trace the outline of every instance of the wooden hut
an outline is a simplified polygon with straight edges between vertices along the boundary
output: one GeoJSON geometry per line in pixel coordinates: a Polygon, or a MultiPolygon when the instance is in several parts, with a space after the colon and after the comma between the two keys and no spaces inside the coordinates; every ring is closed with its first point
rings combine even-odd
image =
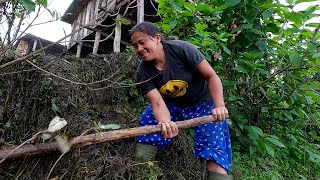
{"type": "MultiPolygon", "coordinates": [[[[22,56],[29,54],[29,53],[42,48],[48,45],[54,43],[50,41],[36,36],[31,34],[27,34],[18,39],[18,40],[14,47],[15,51],[16,51],[17,55],[22,56]]],[[[54,44],[54,45],[42,51],[43,54],[49,54],[58,56],[67,53],[66,48],[66,47],[60,44],[54,44]]]]}
{"type": "Polygon", "coordinates": [[[143,1],[145,0],[73,0],[73,1],[63,16],[61,20],[72,25],[72,35],[70,38],[70,42],[68,46],[68,50],[76,53],[77,57],[84,56],[91,53],[95,54],[117,52],[124,50],[126,46],[130,44],[129,30],[137,23],[145,21],[155,22],[159,20],[157,16],[157,3],[153,0],[143,1]]]}

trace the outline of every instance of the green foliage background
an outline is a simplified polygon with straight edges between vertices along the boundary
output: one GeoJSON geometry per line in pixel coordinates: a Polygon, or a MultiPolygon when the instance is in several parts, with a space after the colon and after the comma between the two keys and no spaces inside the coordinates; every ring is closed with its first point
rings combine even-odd
{"type": "Polygon", "coordinates": [[[319,6],[312,6],[303,11],[293,12],[294,6],[307,0],[288,1],[287,6],[276,1],[266,0],[195,0],[191,2],[180,0],[159,0],[159,9],[158,13],[162,18],[158,25],[169,39],[180,39],[188,41],[197,46],[210,62],[223,82],[225,93],[225,100],[231,116],[229,123],[233,137],[234,163],[233,173],[241,173],[245,179],[316,179],[320,177],[320,157],[319,153],[320,145],[320,116],[319,107],[320,101],[319,84],[320,70],[319,23],[308,23],[310,19],[320,15],[315,12],[320,9],[319,6]],[[230,27],[234,23],[237,27],[230,27]]]}

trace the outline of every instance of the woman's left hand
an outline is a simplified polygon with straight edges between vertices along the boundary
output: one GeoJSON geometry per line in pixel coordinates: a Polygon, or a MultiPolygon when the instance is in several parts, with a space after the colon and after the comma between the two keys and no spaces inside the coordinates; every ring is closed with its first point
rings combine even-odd
{"type": "Polygon", "coordinates": [[[217,107],[213,109],[212,110],[212,114],[215,120],[222,121],[223,121],[227,118],[229,117],[227,108],[224,106],[222,107],[217,107]]]}

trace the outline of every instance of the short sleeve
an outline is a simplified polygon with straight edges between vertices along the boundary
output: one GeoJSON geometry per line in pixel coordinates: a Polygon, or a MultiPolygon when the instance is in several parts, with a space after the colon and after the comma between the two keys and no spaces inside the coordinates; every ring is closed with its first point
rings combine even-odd
{"type": "Polygon", "coordinates": [[[188,42],[184,42],[181,49],[181,54],[183,58],[183,61],[189,65],[192,69],[193,70],[195,70],[197,66],[201,61],[205,59],[205,57],[195,46],[188,42]]]}
{"type": "Polygon", "coordinates": [[[144,95],[145,95],[150,91],[156,87],[152,81],[152,76],[148,75],[147,74],[144,70],[145,67],[141,65],[140,65],[136,73],[136,83],[138,84],[138,88],[141,94],[144,95]]]}

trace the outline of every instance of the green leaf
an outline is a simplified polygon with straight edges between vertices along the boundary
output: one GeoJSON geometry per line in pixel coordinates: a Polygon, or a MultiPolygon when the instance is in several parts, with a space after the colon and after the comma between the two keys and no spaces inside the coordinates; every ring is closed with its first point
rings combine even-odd
{"type": "Polygon", "coordinates": [[[194,3],[186,2],[185,1],[184,6],[185,8],[191,12],[193,12],[195,10],[195,6],[194,3]]]}
{"type": "Polygon", "coordinates": [[[302,58],[301,58],[300,54],[296,53],[294,53],[290,55],[289,58],[291,63],[295,66],[300,66],[302,58]]]}
{"type": "Polygon", "coordinates": [[[36,4],[31,0],[23,0],[21,1],[22,5],[26,8],[25,9],[32,12],[35,11],[36,4]]]}
{"type": "Polygon", "coordinates": [[[237,100],[237,96],[231,95],[228,97],[228,101],[233,101],[237,100]]]}
{"type": "Polygon", "coordinates": [[[99,128],[104,130],[113,129],[111,130],[120,129],[121,126],[117,124],[109,124],[105,125],[101,124],[99,128]]]}
{"type": "Polygon", "coordinates": [[[292,118],[291,114],[287,113],[284,113],[284,114],[287,118],[288,119],[291,121],[293,121],[293,116],[292,118]]]}
{"type": "Polygon", "coordinates": [[[314,103],[314,100],[308,96],[305,95],[305,98],[308,104],[310,105],[314,103]]]}
{"type": "Polygon", "coordinates": [[[130,25],[132,23],[126,18],[122,17],[120,18],[119,18],[115,21],[121,22],[121,23],[126,25],[130,25]]]}
{"type": "Polygon", "coordinates": [[[264,154],[265,146],[265,142],[263,140],[259,139],[258,142],[257,147],[258,151],[262,154],[264,154]]]}
{"type": "Polygon", "coordinates": [[[171,29],[174,29],[176,26],[178,22],[178,20],[176,19],[169,22],[169,23],[171,27],[171,29]]]}
{"type": "Polygon", "coordinates": [[[262,51],[265,51],[267,49],[267,45],[266,41],[262,40],[258,41],[254,44],[262,51]]]}
{"type": "Polygon", "coordinates": [[[178,2],[175,1],[171,2],[173,1],[169,1],[170,5],[171,3],[174,8],[174,10],[178,11],[182,11],[181,6],[182,5],[178,2]]]}
{"type": "Polygon", "coordinates": [[[317,48],[316,45],[312,44],[314,43],[309,42],[308,41],[307,46],[308,51],[312,53],[316,51],[317,48]]]}
{"type": "Polygon", "coordinates": [[[240,25],[236,28],[232,29],[231,33],[234,33],[240,31],[238,30],[247,29],[252,29],[253,25],[253,23],[249,23],[247,24],[242,24],[240,25]]]}
{"type": "Polygon", "coordinates": [[[223,46],[223,50],[228,54],[231,55],[231,51],[225,46],[223,46]]]}
{"type": "Polygon", "coordinates": [[[308,114],[301,108],[296,108],[298,113],[300,116],[300,117],[304,118],[306,118],[304,117],[309,118],[308,114]]]}
{"type": "Polygon", "coordinates": [[[52,98],[51,101],[51,108],[55,113],[60,111],[59,110],[59,109],[55,102],[55,98],[52,98]]]}
{"type": "Polygon", "coordinates": [[[304,19],[307,19],[309,15],[313,13],[316,9],[317,5],[315,6],[314,6],[311,8],[306,12],[302,15],[303,20],[304,19]]]}
{"type": "Polygon", "coordinates": [[[309,131],[309,136],[310,134],[312,138],[317,141],[320,141],[320,138],[315,131],[311,131],[310,133],[309,131]]]}
{"type": "Polygon", "coordinates": [[[283,31],[285,36],[285,37],[289,37],[291,34],[291,30],[289,29],[287,29],[283,31]]]}
{"type": "Polygon", "coordinates": [[[258,135],[251,127],[249,130],[249,134],[248,135],[250,138],[251,139],[254,141],[260,139],[259,137],[259,133],[258,135]]]}
{"type": "Polygon", "coordinates": [[[294,22],[296,26],[300,27],[298,26],[300,26],[302,22],[301,13],[297,13],[293,12],[294,13],[290,13],[289,16],[290,21],[294,22]]]}
{"type": "Polygon", "coordinates": [[[316,0],[296,0],[296,4],[298,4],[302,2],[311,2],[316,0]]]}
{"type": "MultiPolygon", "coordinates": [[[[239,53],[242,55],[247,58],[251,60],[259,59],[259,58],[263,57],[264,53],[262,52],[253,52],[247,53],[249,52],[245,52],[243,53],[239,53]]],[[[258,67],[260,66],[256,66],[254,67],[258,67]]]]}
{"type": "Polygon", "coordinates": [[[235,6],[236,5],[242,1],[240,0],[226,0],[226,5],[230,6],[231,7],[235,6]]]}
{"type": "Polygon", "coordinates": [[[250,155],[254,154],[256,152],[257,148],[251,145],[250,145],[249,149],[250,155]]]}
{"type": "Polygon", "coordinates": [[[162,24],[162,29],[167,33],[169,33],[171,30],[171,26],[168,24],[162,24]]]}
{"type": "Polygon", "coordinates": [[[4,126],[6,128],[10,128],[11,126],[11,122],[9,121],[7,121],[4,126]]]}
{"type": "Polygon", "coordinates": [[[39,4],[45,7],[47,7],[48,6],[47,1],[48,0],[37,0],[39,4]]]}
{"type": "Polygon", "coordinates": [[[195,23],[195,27],[198,32],[202,32],[203,30],[207,28],[207,25],[199,23],[197,23],[196,25],[195,23]]]}
{"type": "Polygon", "coordinates": [[[206,4],[198,4],[195,10],[197,11],[206,12],[211,12],[212,11],[212,7],[206,4]]]}
{"type": "MultiPolygon", "coordinates": [[[[305,94],[309,96],[315,101],[319,104],[320,104],[320,94],[315,92],[305,92],[305,94]]],[[[315,89],[317,89],[316,87],[315,89]]]]}
{"type": "Polygon", "coordinates": [[[272,15],[272,12],[268,9],[266,10],[262,13],[263,20],[269,19],[272,15]]]}
{"type": "Polygon", "coordinates": [[[273,144],[279,147],[286,148],[286,146],[278,140],[274,138],[268,138],[270,137],[266,138],[264,138],[273,144]]]}
{"type": "Polygon", "coordinates": [[[320,57],[320,53],[317,53],[313,54],[312,58],[319,58],[320,57]]]}
{"type": "Polygon", "coordinates": [[[274,154],[274,149],[268,144],[266,142],[265,146],[267,151],[270,156],[274,157],[275,153],[274,154]]]}
{"type": "Polygon", "coordinates": [[[266,107],[262,107],[261,110],[261,112],[265,113],[268,112],[268,108],[266,107]]]}
{"type": "Polygon", "coordinates": [[[316,163],[320,163],[320,155],[319,155],[307,150],[307,151],[309,155],[309,160],[316,163]]]}
{"type": "Polygon", "coordinates": [[[188,11],[184,11],[180,13],[182,14],[180,15],[190,17],[194,15],[192,12],[188,11]]]}
{"type": "Polygon", "coordinates": [[[259,30],[255,29],[252,29],[248,32],[253,32],[254,34],[261,35],[266,35],[264,33],[259,30]]]}
{"type": "MultiPolygon", "coordinates": [[[[308,72],[313,73],[319,73],[320,72],[320,68],[316,67],[312,67],[308,69],[308,72]]],[[[320,60],[319,61],[320,63],[320,60]]]]}
{"type": "Polygon", "coordinates": [[[244,67],[237,65],[239,66],[237,66],[231,69],[238,71],[239,72],[245,73],[248,73],[247,69],[244,68],[244,67]]]}
{"type": "Polygon", "coordinates": [[[251,126],[251,129],[259,135],[263,134],[263,132],[259,127],[251,126]]]}

